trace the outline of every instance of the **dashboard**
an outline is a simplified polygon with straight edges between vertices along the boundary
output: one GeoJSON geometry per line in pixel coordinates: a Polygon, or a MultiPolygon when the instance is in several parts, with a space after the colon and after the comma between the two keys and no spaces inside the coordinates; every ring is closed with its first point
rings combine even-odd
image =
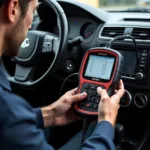
{"type": "MultiPolygon", "coordinates": [[[[121,102],[121,108],[118,117],[117,121],[125,126],[126,132],[124,141],[134,149],[140,142],[141,146],[146,140],[148,136],[149,129],[150,113],[150,106],[149,102],[150,94],[150,20],[150,16],[149,12],[144,12],[140,13],[136,12],[107,12],[103,10],[96,8],[90,6],[77,1],[61,0],[57,0],[62,7],[67,17],[69,31],[68,40],[74,39],[78,37],[83,37],[84,41],[73,47],[68,47],[68,52],[62,62],[60,66],[60,70],[56,75],[62,79],[66,77],[71,74],[79,71],[80,65],[82,58],[87,50],[94,47],[105,47],[108,42],[117,36],[124,35],[129,35],[134,37],[136,43],[133,42],[133,40],[129,39],[120,40],[116,41],[112,44],[112,48],[119,51],[123,55],[124,59],[124,68],[122,74],[122,80],[124,81],[126,92],[121,102]],[[73,66],[70,68],[67,66],[69,65],[73,66]]],[[[40,15],[39,18],[38,25],[35,23],[38,19],[33,21],[32,29],[43,30],[52,33],[59,37],[59,28],[57,22],[57,18],[51,10],[46,9],[46,6],[43,6],[38,10],[40,15]]],[[[140,149],[142,150],[142,145],[140,149]]]]}

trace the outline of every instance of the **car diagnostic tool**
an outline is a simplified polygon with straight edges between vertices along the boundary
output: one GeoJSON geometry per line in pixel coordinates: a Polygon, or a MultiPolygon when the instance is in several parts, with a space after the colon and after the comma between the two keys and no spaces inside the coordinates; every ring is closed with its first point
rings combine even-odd
{"type": "Polygon", "coordinates": [[[100,101],[100,96],[97,92],[97,87],[102,87],[100,88],[106,89],[109,95],[112,95],[117,87],[121,77],[121,73],[123,65],[123,58],[121,54],[117,51],[113,50],[109,48],[94,48],[89,50],[85,53],[85,54],[84,58],[83,58],[81,66],[80,65],[79,79],[78,93],[86,92],[88,95],[86,99],[82,101],[75,104],[75,110],[79,113],[83,115],[93,116],[97,116],[98,112],[98,105],[100,101]]]}

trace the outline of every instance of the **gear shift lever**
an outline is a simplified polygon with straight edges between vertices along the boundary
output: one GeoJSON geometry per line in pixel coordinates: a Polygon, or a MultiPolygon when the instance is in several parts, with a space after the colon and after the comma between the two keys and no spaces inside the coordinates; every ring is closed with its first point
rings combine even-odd
{"type": "Polygon", "coordinates": [[[121,124],[116,124],[115,127],[115,136],[114,141],[116,148],[116,150],[120,150],[121,148],[120,149],[122,139],[125,133],[125,129],[123,125],[121,124]]]}

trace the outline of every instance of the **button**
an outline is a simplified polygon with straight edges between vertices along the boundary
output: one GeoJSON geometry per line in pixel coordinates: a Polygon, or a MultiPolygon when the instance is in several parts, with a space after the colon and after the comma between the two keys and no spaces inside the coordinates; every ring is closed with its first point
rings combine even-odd
{"type": "Polygon", "coordinates": [[[141,59],[140,57],[141,61],[145,61],[146,59],[146,57],[141,57],[141,59]]]}
{"type": "Polygon", "coordinates": [[[88,94],[89,91],[85,89],[82,89],[82,93],[85,92],[88,94]]]}
{"type": "Polygon", "coordinates": [[[89,91],[87,92],[88,96],[92,96],[92,91],[89,91]]]}
{"type": "Polygon", "coordinates": [[[96,86],[95,85],[91,85],[90,88],[92,90],[96,90],[96,86]]]}
{"type": "Polygon", "coordinates": [[[84,89],[83,89],[81,93],[86,92],[88,95],[88,90],[84,89]]]}
{"type": "Polygon", "coordinates": [[[95,103],[99,104],[100,100],[101,99],[97,98],[95,99],[95,103]]]}
{"type": "Polygon", "coordinates": [[[80,102],[79,105],[82,106],[84,105],[84,102],[80,102]]]}
{"type": "Polygon", "coordinates": [[[51,47],[51,43],[49,43],[48,42],[47,47],[51,47]]]}
{"type": "Polygon", "coordinates": [[[92,97],[88,97],[87,100],[87,101],[91,101],[92,97]]]}
{"type": "Polygon", "coordinates": [[[145,64],[140,64],[139,67],[144,68],[145,68],[145,64]]]}
{"type": "Polygon", "coordinates": [[[96,109],[98,108],[98,105],[97,104],[93,104],[93,108],[96,109]]]}
{"type": "Polygon", "coordinates": [[[51,42],[53,40],[49,39],[44,39],[44,42],[51,42]]]}
{"type": "Polygon", "coordinates": [[[75,67],[75,65],[73,61],[72,60],[68,60],[65,65],[66,70],[69,71],[73,71],[75,67]]]}
{"type": "Polygon", "coordinates": [[[96,97],[100,97],[101,96],[97,93],[96,97]]]}
{"type": "Polygon", "coordinates": [[[95,102],[95,98],[93,97],[92,96],[90,100],[93,104],[95,102]]]}
{"type": "Polygon", "coordinates": [[[50,52],[52,49],[52,44],[50,43],[45,43],[44,41],[43,45],[42,52],[50,52]]]}
{"type": "Polygon", "coordinates": [[[84,88],[87,89],[89,88],[89,85],[88,84],[84,84],[84,88]]]}
{"type": "Polygon", "coordinates": [[[131,74],[127,75],[130,77],[133,77],[133,75],[131,74]]]}
{"type": "Polygon", "coordinates": [[[145,64],[146,62],[142,60],[141,59],[140,64],[145,64]]]}
{"type": "Polygon", "coordinates": [[[89,108],[93,107],[92,106],[92,104],[90,103],[86,103],[85,106],[89,108]]]}
{"type": "Polygon", "coordinates": [[[144,70],[142,69],[140,69],[140,72],[144,72],[144,70]]]}
{"type": "Polygon", "coordinates": [[[50,48],[48,47],[46,47],[46,51],[49,52],[50,50],[50,48]]]}
{"type": "Polygon", "coordinates": [[[142,50],[142,52],[147,52],[147,50],[142,50]]]}
{"type": "Polygon", "coordinates": [[[144,76],[143,73],[140,72],[136,74],[136,79],[138,80],[142,80],[144,76]]]}
{"type": "Polygon", "coordinates": [[[96,96],[97,94],[97,92],[96,91],[92,91],[92,96],[96,96]]]}
{"type": "Polygon", "coordinates": [[[44,38],[45,43],[46,42],[49,42],[53,41],[54,37],[50,36],[51,35],[46,35],[44,38]]]}
{"type": "Polygon", "coordinates": [[[147,55],[147,53],[141,53],[142,58],[143,57],[146,57],[147,55]]]}

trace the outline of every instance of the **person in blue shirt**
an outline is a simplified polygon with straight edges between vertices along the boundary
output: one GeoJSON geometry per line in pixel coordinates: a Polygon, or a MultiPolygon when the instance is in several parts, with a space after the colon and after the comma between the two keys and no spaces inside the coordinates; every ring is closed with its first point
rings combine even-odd
{"type": "MultiPolygon", "coordinates": [[[[47,107],[34,109],[22,98],[14,94],[11,89],[9,82],[6,77],[5,72],[0,64],[0,149],[3,150],[53,150],[53,147],[49,145],[46,141],[44,137],[43,129],[44,127],[60,125],[66,125],[74,121],[78,121],[78,116],[71,109],[72,103],[83,100],[88,95],[85,93],[75,94],[77,89],[70,90],[61,97],[55,102],[47,107]]],[[[32,22],[34,10],[37,8],[38,2],[37,0],[0,0],[0,58],[3,54],[11,56],[17,56],[19,48],[21,44],[25,38],[30,27],[32,22]]],[[[113,141],[114,135],[114,127],[119,107],[119,102],[124,93],[124,86],[121,80],[116,92],[113,96],[109,97],[107,93],[104,89],[98,88],[97,91],[101,96],[101,99],[98,110],[98,119],[97,125],[94,131],[90,137],[84,141],[80,148],[82,150],[114,150],[115,148],[113,141]]]]}

